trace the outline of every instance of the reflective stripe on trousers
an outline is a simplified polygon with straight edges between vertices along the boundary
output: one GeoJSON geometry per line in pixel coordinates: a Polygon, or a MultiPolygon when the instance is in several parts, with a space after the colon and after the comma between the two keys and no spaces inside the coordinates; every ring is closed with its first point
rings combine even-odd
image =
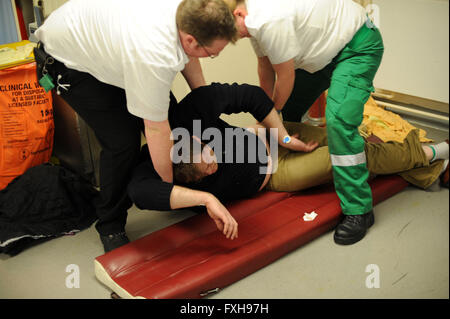
{"type": "Polygon", "coordinates": [[[365,152],[361,152],[361,153],[354,155],[334,155],[330,154],[331,161],[333,166],[353,166],[366,163],[366,156],[365,152]]]}

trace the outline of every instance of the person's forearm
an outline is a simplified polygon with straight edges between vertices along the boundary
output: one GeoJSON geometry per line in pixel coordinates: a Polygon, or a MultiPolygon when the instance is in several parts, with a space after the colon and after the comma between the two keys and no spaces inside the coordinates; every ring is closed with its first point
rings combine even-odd
{"type": "Polygon", "coordinates": [[[295,76],[291,75],[292,76],[286,76],[282,78],[277,78],[274,89],[273,97],[272,98],[274,102],[274,106],[276,110],[281,111],[291,94],[293,89],[295,76]]]}
{"type": "Polygon", "coordinates": [[[206,203],[210,200],[211,194],[206,192],[195,190],[180,186],[175,185],[172,190],[170,197],[170,203],[171,209],[178,209],[199,206],[206,206],[206,203]]]}
{"type": "Polygon", "coordinates": [[[305,142],[297,138],[297,134],[290,136],[275,109],[274,107],[271,111],[261,123],[263,125],[268,129],[273,128],[277,129],[278,137],[278,144],[284,147],[294,151],[298,151],[309,152],[318,147],[318,143],[314,141],[307,141],[305,142]]]}
{"type": "Polygon", "coordinates": [[[170,153],[173,146],[173,142],[170,138],[171,132],[170,126],[167,120],[162,122],[156,122],[145,120],[145,134],[151,158],[155,169],[163,181],[170,183],[173,181],[172,163],[170,153]]]}
{"type": "Polygon", "coordinates": [[[174,186],[171,193],[170,200],[170,204],[172,209],[186,208],[200,205],[205,206],[209,216],[210,216],[215,223],[217,227],[227,238],[232,239],[237,238],[238,234],[238,225],[236,221],[226,208],[215,196],[210,193],[190,189],[179,186],[174,186]]]}
{"type": "Polygon", "coordinates": [[[284,63],[277,65],[273,66],[276,73],[276,81],[274,86],[274,90],[272,98],[274,102],[274,107],[279,111],[282,109],[289,98],[292,92],[294,86],[295,78],[295,71],[293,59],[284,63]]]}
{"type": "Polygon", "coordinates": [[[205,86],[206,84],[203,74],[200,62],[198,58],[191,57],[189,62],[186,64],[184,69],[182,73],[189,86],[192,90],[196,88],[201,86],[205,86]]]}
{"type": "Polygon", "coordinates": [[[271,111],[261,123],[262,125],[268,129],[273,128],[277,129],[278,136],[278,140],[279,144],[282,144],[282,140],[284,136],[288,135],[288,133],[283,123],[277,113],[275,108],[274,107],[271,111]]]}
{"type": "Polygon", "coordinates": [[[272,98],[275,81],[275,73],[270,62],[267,57],[261,57],[263,58],[258,58],[258,74],[259,78],[260,86],[269,97],[272,98]]]}

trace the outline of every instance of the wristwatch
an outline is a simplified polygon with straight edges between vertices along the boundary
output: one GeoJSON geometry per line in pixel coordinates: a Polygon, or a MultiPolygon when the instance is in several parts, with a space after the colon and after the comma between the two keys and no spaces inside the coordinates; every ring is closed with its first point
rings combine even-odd
{"type": "Polygon", "coordinates": [[[283,141],[284,144],[289,144],[291,141],[291,137],[289,135],[285,135],[287,136],[284,136],[282,141],[283,141]]]}

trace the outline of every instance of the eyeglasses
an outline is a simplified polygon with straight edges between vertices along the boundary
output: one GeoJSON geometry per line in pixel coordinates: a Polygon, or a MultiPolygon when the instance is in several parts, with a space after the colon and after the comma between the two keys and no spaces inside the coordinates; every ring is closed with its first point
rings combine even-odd
{"type": "Polygon", "coordinates": [[[203,49],[205,51],[209,58],[213,59],[217,57],[220,54],[211,54],[202,43],[197,40],[198,43],[203,49]]]}

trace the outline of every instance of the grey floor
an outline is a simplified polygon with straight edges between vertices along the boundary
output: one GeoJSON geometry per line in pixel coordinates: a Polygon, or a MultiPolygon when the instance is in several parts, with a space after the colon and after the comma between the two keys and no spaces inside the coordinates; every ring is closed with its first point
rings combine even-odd
{"type": "MultiPolygon", "coordinates": [[[[437,188],[430,192],[410,187],[375,207],[375,223],[362,242],[349,246],[337,246],[333,241],[333,232],[328,232],[253,274],[225,288],[208,298],[304,299],[313,298],[340,298],[434,299],[449,298],[449,190],[437,188]],[[377,274],[380,287],[372,287],[377,274]]],[[[58,238],[28,249],[16,256],[0,255],[0,299],[25,298],[110,299],[110,290],[95,279],[93,259],[103,253],[96,229],[92,227],[75,235],[58,238]],[[77,271],[80,279],[79,287],[73,287],[72,277],[77,271]]],[[[127,232],[132,241],[147,234],[189,217],[193,214],[188,211],[173,213],[141,211],[134,207],[129,210],[127,232]]],[[[440,141],[448,137],[448,128],[424,127],[430,137],[440,141]]]]}

